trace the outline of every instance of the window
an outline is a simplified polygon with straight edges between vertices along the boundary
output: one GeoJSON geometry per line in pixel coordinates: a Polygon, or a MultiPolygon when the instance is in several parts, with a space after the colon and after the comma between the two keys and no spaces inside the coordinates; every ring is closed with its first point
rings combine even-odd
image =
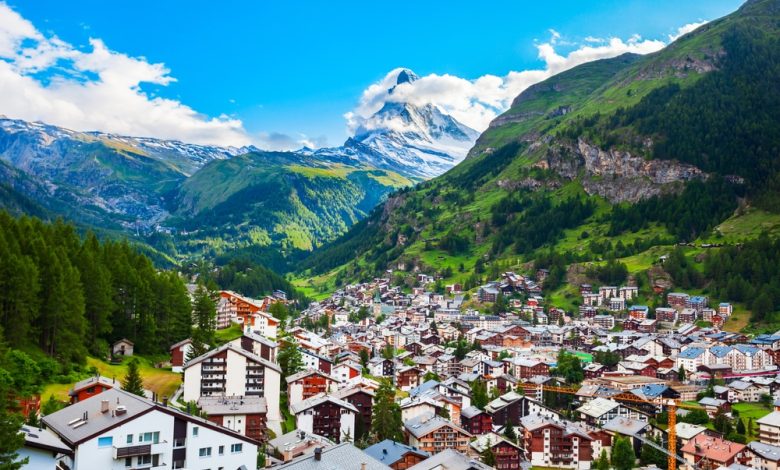
{"type": "Polygon", "coordinates": [[[232,444],[231,447],[231,453],[241,453],[243,448],[243,444],[242,443],[238,443],[236,444],[232,444]]]}
{"type": "Polygon", "coordinates": [[[159,432],[145,432],[147,433],[139,434],[139,440],[138,438],[139,443],[152,443],[156,444],[159,443],[159,432]]]}
{"type": "Polygon", "coordinates": [[[197,437],[198,435],[199,427],[195,426],[197,427],[193,427],[192,432],[193,437],[197,437]]]}
{"type": "Polygon", "coordinates": [[[98,447],[107,447],[112,446],[113,442],[113,437],[109,436],[110,437],[102,437],[98,438],[98,447]]]}
{"type": "Polygon", "coordinates": [[[129,458],[125,458],[125,467],[131,467],[132,465],[132,457],[127,457],[129,458]]]}
{"type": "Polygon", "coordinates": [[[200,448],[199,451],[199,456],[202,457],[210,457],[211,455],[212,450],[211,447],[207,447],[205,448],[200,448]]]}
{"type": "Polygon", "coordinates": [[[224,445],[220,445],[218,449],[219,456],[220,455],[224,455],[224,445]]]}
{"type": "Polygon", "coordinates": [[[128,434],[126,439],[126,443],[128,444],[132,444],[133,442],[133,436],[132,434],[128,434]]]}
{"type": "Polygon", "coordinates": [[[140,465],[148,465],[152,463],[151,455],[146,455],[142,456],[138,456],[137,459],[137,464],[140,465]]]}

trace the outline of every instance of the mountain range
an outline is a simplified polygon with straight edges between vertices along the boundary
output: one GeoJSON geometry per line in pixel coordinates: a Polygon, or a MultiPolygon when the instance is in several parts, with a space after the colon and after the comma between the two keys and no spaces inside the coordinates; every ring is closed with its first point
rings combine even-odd
{"type": "MultiPolygon", "coordinates": [[[[344,233],[392,191],[445,172],[465,157],[479,134],[431,105],[416,106],[409,103],[390,102],[363,122],[357,133],[340,147],[313,150],[305,148],[294,152],[267,152],[254,147],[227,147],[196,145],[178,141],[74,131],[42,123],[0,118],[0,204],[13,211],[48,217],[62,216],[88,226],[142,237],[170,256],[218,255],[226,251],[246,248],[285,255],[297,251],[308,251],[344,233]]],[[[402,70],[397,77],[398,84],[416,80],[412,71],[402,70]]]]}

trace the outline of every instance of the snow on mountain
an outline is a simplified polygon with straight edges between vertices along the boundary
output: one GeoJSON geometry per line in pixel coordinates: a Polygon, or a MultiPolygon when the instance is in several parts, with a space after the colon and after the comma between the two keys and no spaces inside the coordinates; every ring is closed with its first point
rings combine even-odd
{"type": "MultiPolygon", "coordinates": [[[[418,106],[410,103],[387,100],[381,109],[371,116],[362,120],[355,130],[354,136],[348,139],[342,147],[317,150],[320,155],[341,155],[361,161],[380,168],[391,169],[407,176],[425,179],[437,176],[447,171],[463,159],[476,141],[479,133],[444,113],[436,105],[428,104],[418,106]]],[[[388,90],[388,94],[391,98],[396,86],[416,81],[418,77],[410,70],[402,69],[397,76],[395,85],[388,90]]]]}

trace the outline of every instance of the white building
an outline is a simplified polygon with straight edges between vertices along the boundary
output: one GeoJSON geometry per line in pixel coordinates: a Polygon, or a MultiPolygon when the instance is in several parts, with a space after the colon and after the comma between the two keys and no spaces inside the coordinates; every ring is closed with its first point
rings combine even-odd
{"type": "Polygon", "coordinates": [[[124,470],[128,468],[164,467],[173,469],[196,468],[256,468],[258,442],[205,420],[117,389],[112,389],[42,418],[43,424],[74,450],[72,456],[62,456],[59,461],[72,470],[124,470]]]}
{"type": "Polygon", "coordinates": [[[337,442],[354,441],[355,419],[358,412],[354,405],[330,395],[320,394],[292,405],[291,410],[296,419],[296,425],[298,430],[323,436],[337,442]]]}
{"type": "Polygon", "coordinates": [[[47,429],[36,428],[28,425],[23,425],[21,431],[24,435],[25,439],[25,443],[23,447],[18,450],[19,459],[28,459],[28,463],[21,468],[25,469],[35,470],[38,469],[54,469],[58,461],[73,454],[71,450],[56,434],[47,429]]]}
{"type": "Polygon", "coordinates": [[[281,376],[281,369],[278,365],[252,353],[229,343],[191,360],[184,365],[183,399],[188,402],[197,400],[203,396],[258,396],[265,397],[267,405],[267,424],[276,434],[281,434],[281,415],[279,407],[281,376]]]}

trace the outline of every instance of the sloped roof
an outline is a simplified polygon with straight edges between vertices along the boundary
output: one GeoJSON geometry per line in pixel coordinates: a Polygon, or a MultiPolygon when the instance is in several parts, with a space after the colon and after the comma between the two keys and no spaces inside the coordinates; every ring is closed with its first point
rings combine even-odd
{"type": "Polygon", "coordinates": [[[384,464],[388,465],[392,465],[403,458],[407,454],[412,453],[420,456],[423,458],[427,458],[431,455],[427,452],[389,439],[386,439],[365,449],[364,452],[384,464]]]}

